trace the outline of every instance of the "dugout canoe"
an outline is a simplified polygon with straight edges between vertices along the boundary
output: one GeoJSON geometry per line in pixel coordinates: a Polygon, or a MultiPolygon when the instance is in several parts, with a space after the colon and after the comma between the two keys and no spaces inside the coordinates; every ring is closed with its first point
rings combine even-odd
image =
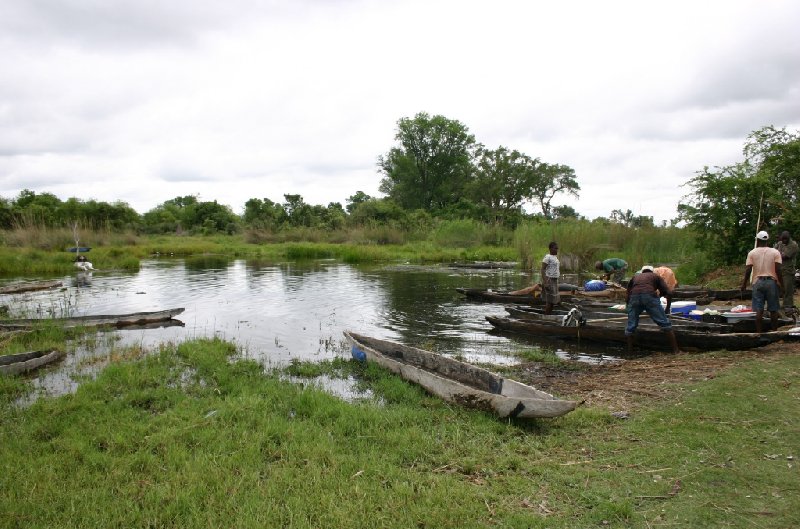
{"type": "MultiPolygon", "coordinates": [[[[514,304],[545,305],[540,296],[534,296],[530,294],[524,294],[518,295],[510,294],[509,291],[498,291],[474,288],[462,288],[460,287],[455,290],[464,295],[470,300],[497,303],[514,304]]],[[[573,297],[568,290],[560,292],[561,301],[571,301],[573,297]]]]}
{"type": "MultiPolygon", "coordinates": [[[[486,316],[487,321],[497,330],[519,333],[543,337],[550,337],[608,343],[625,344],[624,325],[588,321],[582,326],[562,326],[559,322],[530,320],[486,316]]],[[[699,331],[673,326],[679,346],[683,349],[702,350],[742,350],[755,348],[786,339],[794,339],[789,331],[774,331],[759,333],[744,333],[709,331],[699,331]]],[[[655,326],[640,324],[634,336],[634,343],[640,347],[663,350],[670,349],[668,338],[655,326]]]]}
{"type": "Polygon", "coordinates": [[[29,328],[34,325],[47,322],[67,328],[78,327],[113,327],[122,328],[128,326],[137,326],[167,321],[184,312],[185,308],[173,308],[168,310],[112,315],[93,315],[64,318],[42,319],[23,319],[7,320],[0,323],[0,329],[8,330],[23,329],[29,328]]]}
{"type": "Polygon", "coordinates": [[[0,374],[5,375],[15,375],[29,372],[56,361],[64,357],[66,353],[56,350],[41,350],[0,356],[0,374]]]}
{"type": "Polygon", "coordinates": [[[709,295],[715,300],[723,301],[736,300],[752,300],[752,290],[728,289],[714,289],[709,292],[709,295]]]}
{"type": "MultiPolygon", "coordinates": [[[[685,329],[737,333],[756,333],[756,317],[739,319],[728,322],[724,316],[703,316],[700,320],[676,313],[669,315],[673,326],[678,326],[685,329]]],[[[518,319],[550,320],[560,322],[569,312],[568,308],[554,308],[550,315],[545,315],[543,307],[537,306],[514,305],[505,307],[510,317],[518,319]]],[[[607,306],[576,305],[584,319],[591,321],[603,321],[610,325],[616,323],[624,326],[627,321],[627,314],[624,309],[616,310],[607,306]]],[[[798,323],[793,319],[781,316],[778,320],[778,329],[798,323]]],[[[762,331],[771,331],[771,319],[766,315],[762,320],[762,331]]],[[[642,313],[640,317],[640,325],[644,324],[648,325],[652,324],[647,313],[642,313]]]]}
{"type": "Polygon", "coordinates": [[[479,261],[475,261],[473,262],[452,262],[449,267],[457,268],[480,269],[503,269],[505,270],[514,269],[518,266],[518,262],[479,261]]]}
{"type": "Polygon", "coordinates": [[[50,281],[22,282],[7,285],[0,287],[0,294],[12,294],[56,288],[62,286],[62,281],[52,280],[50,281]]]}
{"type": "Polygon", "coordinates": [[[505,378],[482,368],[425,350],[345,331],[344,335],[350,344],[353,357],[361,361],[374,362],[407,380],[421,386],[431,394],[453,403],[472,408],[490,412],[500,418],[517,418],[521,419],[557,417],[572,411],[581,403],[577,401],[563,400],[545,392],[511,379],[505,378]]]}

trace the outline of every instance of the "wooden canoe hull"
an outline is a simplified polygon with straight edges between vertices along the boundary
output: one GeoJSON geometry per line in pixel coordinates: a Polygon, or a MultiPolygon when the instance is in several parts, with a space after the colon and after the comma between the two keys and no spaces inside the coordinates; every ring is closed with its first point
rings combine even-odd
{"type": "MultiPolygon", "coordinates": [[[[673,313],[670,317],[673,326],[683,329],[691,330],[714,331],[724,333],[756,333],[756,322],[754,317],[733,322],[726,322],[724,317],[718,317],[722,322],[711,322],[693,319],[673,313]]],[[[520,319],[545,320],[560,322],[569,311],[565,309],[554,309],[550,315],[545,315],[543,307],[516,305],[514,306],[506,306],[506,310],[512,318],[520,319]]],[[[582,306],[577,306],[586,320],[593,322],[601,321],[608,326],[614,323],[624,326],[627,321],[627,314],[623,311],[615,311],[606,307],[586,307],[582,306]]],[[[795,320],[788,318],[778,318],[778,328],[796,324],[795,320]]],[[[762,331],[771,331],[771,320],[765,316],[762,320],[762,331]]],[[[653,325],[646,313],[641,313],[640,325],[653,325]]]]}
{"type": "MultiPolygon", "coordinates": [[[[500,291],[496,292],[483,289],[467,288],[456,288],[456,291],[466,296],[467,299],[486,302],[512,304],[545,305],[540,296],[535,297],[529,294],[525,295],[514,295],[504,291],[500,291]]],[[[565,291],[560,293],[561,301],[568,301],[573,299],[572,295],[565,291]]]]}
{"type": "MultiPolygon", "coordinates": [[[[583,326],[573,327],[565,327],[556,322],[528,320],[487,316],[487,320],[496,329],[539,336],[546,336],[607,343],[625,344],[624,325],[608,325],[587,323],[583,326]]],[[[673,327],[680,348],[700,350],[741,350],[759,347],[778,341],[791,338],[787,331],[778,331],[758,333],[701,332],[673,327]]],[[[660,329],[640,324],[634,336],[634,343],[642,347],[670,350],[668,339],[660,329]]]]}
{"type": "Polygon", "coordinates": [[[45,350],[43,351],[34,351],[0,356],[0,374],[7,375],[15,375],[29,372],[56,361],[64,357],[66,353],[56,350],[45,350]]]}
{"type": "Polygon", "coordinates": [[[185,308],[174,308],[161,311],[143,312],[115,315],[95,315],[65,318],[41,319],[22,319],[10,320],[3,322],[0,328],[7,329],[24,329],[36,324],[47,322],[62,326],[66,328],[79,327],[115,327],[136,326],[159,322],[167,321],[184,312],[185,308]]]}
{"type": "Polygon", "coordinates": [[[504,378],[479,367],[428,351],[388,341],[368,337],[345,331],[344,335],[351,344],[354,358],[375,363],[411,382],[420,385],[431,394],[453,403],[490,412],[501,418],[544,418],[561,416],[575,409],[581,402],[558,399],[550,394],[513,380],[504,378]]]}
{"type": "Polygon", "coordinates": [[[12,294],[56,288],[62,286],[62,281],[53,280],[51,281],[24,282],[11,284],[1,287],[0,288],[0,294],[12,294]]]}
{"type": "Polygon", "coordinates": [[[452,267],[457,268],[480,269],[513,269],[517,268],[518,264],[517,262],[480,261],[475,261],[473,262],[454,262],[449,265],[452,267]]]}

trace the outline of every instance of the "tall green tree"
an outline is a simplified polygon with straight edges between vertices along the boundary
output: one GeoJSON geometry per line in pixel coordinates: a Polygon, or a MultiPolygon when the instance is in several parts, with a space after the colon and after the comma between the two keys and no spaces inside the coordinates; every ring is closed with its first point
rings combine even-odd
{"type": "Polygon", "coordinates": [[[395,138],[400,144],[385,155],[378,158],[378,165],[384,176],[379,189],[404,209],[423,209],[429,211],[436,211],[459,201],[465,195],[465,188],[472,176],[473,170],[473,157],[477,146],[474,137],[463,123],[437,115],[432,117],[425,113],[419,113],[413,118],[400,118],[395,138]]]}
{"type": "Polygon", "coordinates": [[[748,162],[757,167],[757,174],[769,183],[768,203],[773,209],[775,224],[799,237],[800,223],[800,131],[788,132],[785,128],[777,129],[773,126],[767,126],[750,134],[744,148],[744,153],[748,162]]]}
{"type": "Polygon", "coordinates": [[[541,209],[543,216],[548,219],[554,219],[553,200],[556,195],[566,193],[577,197],[580,189],[573,169],[565,165],[545,163],[517,151],[501,146],[494,150],[480,149],[476,164],[476,175],[470,187],[472,198],[479,203],[487,204],[504,217],[521,210],[522,206],[527,203],[538,205],[541,209]]]}
{"type": "Polygon", "coordinates": [[[542,163],[537,166],[534,180],[532,188],[532,199],[538,203],[545,218],[549,219],[553,219],[553,206],[552,202],[556,195],[565,194],[578,198],[580,189],[573,169],[567,165],[542,163]]]}
{"type": "Polygon", "coordinates": [[[280,227],[287,219],[287,214],[283,207],[279,204],[267,198],[262,199],[252,198],[245,203],[243,218],[246,225],[256,228],[274,230],[280,227]]]}
{"type": "Polygon", "coordinates": [[[768,126],[752,132],[748,137],[743,148],[745,160],[734,165],[710,169],[706,167],[687,183],[693,190],[678,207],[679,218],[698,233],[700,242],[722,263],[729,264],[741,262],[748,250],[752,249],[754,233],[762,229],[769,231],[774,239],[781,230],[788,230],[796,235],[800,229],[800,202],[797,197],[800,192],[800,134],[768,126]]]}
{"type": "Polygon", "coordinates": [[[534,159],[516,150],[510,150],[501,146],[494,150],[486,149],[480,149],[476,162],[475,178],[469,186],[470,196],[477,204],[485,204],[502,217],[506,217],[515,212],[521,211],[522,204],[532,198],[534,186],[538,180],[538,168],[541,164],[538,159],[534,159]]]}

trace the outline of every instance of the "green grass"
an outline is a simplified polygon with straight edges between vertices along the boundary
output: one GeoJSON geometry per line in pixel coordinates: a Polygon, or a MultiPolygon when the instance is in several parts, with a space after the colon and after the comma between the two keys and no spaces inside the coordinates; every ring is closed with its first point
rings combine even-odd
{"type": "Polygon", "coordinates": [[[782,528],[799,526],[797,465],[799,357],[789,355],[768,361],[749,360],[709,381],[685,384],[677,400],[641,410],[624,422],[602,409],[582,408],[559,419],[514,423],[450,405],[377,368],[341,360],[319,370],[296,364],[296,376],[339,373],[358,377],[379,399],[346,403],[308,384],[292,384],[251,361],[235,361],[235,346],[218,340],[200,340],[166,347],[139,360],[113,363],[72,395],[39,401],[24,410],[11,405],[8,395],[19,393],[19,381],[0,381],[0,485],[0,527],[382,527],[526,527],[543,528],[608,527],[747,527],[782,528]]]}
{"type": "MultiPolygon", "coordinates": [[[[575,220],[524,223],[514,231],[495,225],[489,225],[469,220],[439,222],[426,233],[411,233],[384,226],[334,231],[315,230],[308,228],[261,235],[251,231],[244,234],[199,236],[167,235],[137,236],[129,233],[83,232],[80,239],[93,248],[89,256],[95,267],[101,270],[138,270],[140,260],[154,256],[192,256],[218,254],[229,257],[270,260],[336,258],[350,263],[403,261],[421,263],[457,261],[519,261],[524,269],[537,268],[550,240],[558,241],[561,255],[571,254],[580,260],[579,268],[592,272],[594,260],[613,256],[626,259],[634,270],[644,264],[678,264],[679,281],[693,283],[714,265],[695,248],[695,240],[691,231],[674,228],[629,228],[622,225],[575,220]]],[[[66,273],[73,270],[73,255],[63,250],[73,244],[69,230],[43,229],[0,231],[0,275],[29,274],[41,275],[66,273]]]]}

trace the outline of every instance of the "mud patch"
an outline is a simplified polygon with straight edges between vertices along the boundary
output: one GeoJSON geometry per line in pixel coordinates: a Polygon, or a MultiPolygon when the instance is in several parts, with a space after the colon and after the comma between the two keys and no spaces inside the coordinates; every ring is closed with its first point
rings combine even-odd
{"type": "Polygon", "coordinates": [[[625,361],[595,365],[568,366],[546,365],[536,362],[522,364],[505,370],[508,376],[564,399],[585,400],[586,405],[605,408],[614,413],[625,414],[638,408],[675,398],[681,390],[680,384],[700,382],[711,379],[728,369],[754,359],[765,362],[769,362],[786,355],[800,355],[800,342],[782,342],[747,351],[683,354],[677,355],[665,353],[625,361]]]}

